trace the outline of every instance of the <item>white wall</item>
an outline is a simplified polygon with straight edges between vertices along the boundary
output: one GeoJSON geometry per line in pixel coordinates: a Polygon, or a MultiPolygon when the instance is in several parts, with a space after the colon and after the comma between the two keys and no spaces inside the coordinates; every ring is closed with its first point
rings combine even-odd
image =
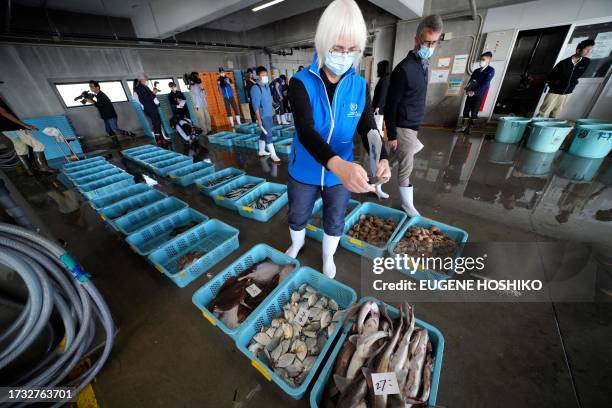
{"type": "MultiPolygon", "coordinates": [[[[536,1],[501,7],[487,9],[487,14],[484,22],[483,33],[495,32],[509,29],[515,31],[514,39],[519,30],[541,28],[569,24],[582,25],[608,21],[612,20],[612,0],[539,0],[536,1]]],[[[482,116],[490,116],[501,85],[501,81],[510,58],[504,61],[499,61],[494,64],[497,79],[492,82],[489,94],[490,98],[484,108],[482,116]]],[[[579,103],[583,100],[577,97],[575,103],[579,103]]],[[[575,111],[580,111],[577,106],[575,111]]],[[[574,115],[569,110],[568,114],[574,115]]],[[[611,112],[612,106],[608,106],[611,112]]],[[[566,47],[564,43],[562,50],[566,47]]],[[[588,102],[584,102],[585,107],[588,102]]]]}

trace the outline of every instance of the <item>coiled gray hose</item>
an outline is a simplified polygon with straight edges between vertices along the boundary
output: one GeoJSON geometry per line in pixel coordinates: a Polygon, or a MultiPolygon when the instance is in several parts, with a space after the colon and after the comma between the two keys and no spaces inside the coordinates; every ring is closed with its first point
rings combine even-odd
{"type": "Polygon", "coordinates": [[[11,150],[0,152],[0,169],[4,170],[8,170],[13,169],[17,167],[19,163],[15,152],[12,148],[11,150]]]}
{"type": "Polygon", "coordinates": [[[63,351],[55,349],[10,386],[29,387],[43,387],[66,386],[75,387],[76,394],[92,381],[107,360],[113,345],[114,327],[110,311],[104,300],[88,276],[61,246],[29,230],[9,224],[0,223],[0,263],[19,274],[23,280],[29,293],[28,299],[17,319],[4,331],[0,335],[0,372],[19,357],[38,337],[47,327],[53,310],[60,316],[65,334],[65,341],[63,351]],[[105,332],[105,341],[101,355],[89,369],[77,378],[66,382],[66,377],[90,350],[96,332],[96,319],[100,322],[105,332]]]}

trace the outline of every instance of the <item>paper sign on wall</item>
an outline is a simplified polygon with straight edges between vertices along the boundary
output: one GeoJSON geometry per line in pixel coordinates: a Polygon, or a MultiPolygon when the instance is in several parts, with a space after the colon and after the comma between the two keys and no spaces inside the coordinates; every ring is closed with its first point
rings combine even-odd
{"type": "Polygon", "coordinates": [[[455,55],[451,72],[453,74],[462,74],[465,72],[467,64],[468,54],[463,54],[459,55],[455,55]]]}
{"type": "Polygon", "coordinates": [[[442,68],[449,68],[450,66],[450,57],[447,57],[443,58],[439,58],[438,61],[437,67],[442,68]]]}
{"type": "Polygon", "coordinates": [[[432,70],[431,73],[430,79],[430,83],[444,83],[448,80],[449,70],[445,69],[446,70],[432,70]]]}
{"type": "Polygon", "coordinates": [[[446,96],[460,96],[462,93],[462,88],[463,78],[461,77],[450,77],[448,80],[448,86],[446,94],[446,96]]]}

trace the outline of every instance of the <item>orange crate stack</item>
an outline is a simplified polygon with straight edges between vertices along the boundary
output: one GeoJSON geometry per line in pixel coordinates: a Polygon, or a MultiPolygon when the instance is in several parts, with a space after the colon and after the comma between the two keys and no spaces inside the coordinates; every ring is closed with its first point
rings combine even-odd
{"type": "MultiPolygon", "coordinates": [[[[217,82],[219,76],[218,72],[198,72],[199,76],[202,81],[202,86],[205,92],[208,105],[209,113],[211,117],[211,123],[214,131],[229,130],[230,128],[230,122],[227,115],[223,98],[217,82]]],[[[226,76],[232,80],[232,88],[234,92],[234,96],[237,106],[240,106],[238,102],[237,94],[234,82],[235,81],[233,72],[226,72],[226,76]]]]}

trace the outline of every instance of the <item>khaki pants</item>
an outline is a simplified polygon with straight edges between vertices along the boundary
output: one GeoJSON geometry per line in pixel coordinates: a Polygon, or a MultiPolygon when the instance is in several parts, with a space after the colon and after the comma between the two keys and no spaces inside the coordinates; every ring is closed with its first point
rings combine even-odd
{"type": "Polygon", "coordinates": [[[549,117],[558,118],[561,113],[571,94],[566,94],[562,95],[549,92],[546,96],[542,104],[538,113],[538,117],[549,117]]]}
{"type": "Polygon", "coordinates": [[[210,132],[212,128],[211,127],[211,121],[209,113],[207,109],[202,107],[195,107],[196,115],[204,134],[206,134],[210,132]]]}
{"type": "Polygon", "coordinates": [[[406,128],[397,128],[397,155],[399,167],[398,171],[399,181],[399,187],[407,187],[411,185],[409,179],[413,169],[414,163],[414,155],[420,151],[424,147],[417,137],[418,132],[414,130],[406,128]]]}
{"type": "Polygon", "coordinates": [[[45,146],[32,135],[30,131],[26,130],[17,130],[15,131],[7,131],[3,132],[13,143],[16,154],[20,156],[28,155],[28,146],[32,147],[34,152],[44,152],[45,146]]]}

